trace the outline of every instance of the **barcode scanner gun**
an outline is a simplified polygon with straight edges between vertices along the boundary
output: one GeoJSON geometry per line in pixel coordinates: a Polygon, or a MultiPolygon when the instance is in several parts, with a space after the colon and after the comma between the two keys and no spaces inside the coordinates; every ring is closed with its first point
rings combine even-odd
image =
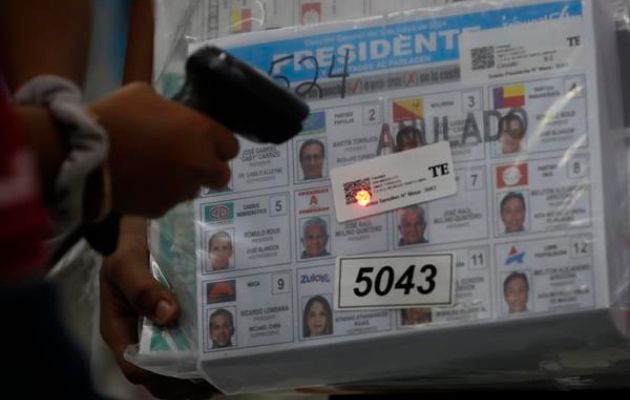
{"type": "Polygon", "coordinates": [[[304,101],[286,89],[276,84],[268,77],[219,48],[212,46],[207,46],[198,50],[188,58],[186,65],[186,81],[179,93],[172,99],[206,114],[236,133],[254,142],[280,144],[289,140],[302,130],[302,123],[309,113],[309,107],[304,101]]]}

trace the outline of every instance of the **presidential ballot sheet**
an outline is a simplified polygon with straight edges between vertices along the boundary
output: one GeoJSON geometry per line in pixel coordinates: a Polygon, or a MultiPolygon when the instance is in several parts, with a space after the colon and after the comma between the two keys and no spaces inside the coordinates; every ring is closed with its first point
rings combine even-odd
{"type": "MultiPolygon", "coordinates": [[[[605,97],[598,81],[592,2],[571,1],[476,3],[374,18],[236,35],[192,45],[191,52],[206,44],[218,45],[308,101],[312,110],[300,134],[283,145],[258,144],[239,138],[241,151],[231,163],[232,179],[223,190],[204,190],[194,204],[197,286],[198,352],[202,362],[385,337],[416,330],[524,319],[609,307],[605,171],[613,167],[602,155],[608,133],[601,105],[605,97]]],[[[318,22],[327,9],[301,3],[301,23],[318,22]]],[[[296,9],[286,9],[287,17],[295,19],[296,9]]],[[[367,11],[357,6],[358,18],[367,11]]]]}

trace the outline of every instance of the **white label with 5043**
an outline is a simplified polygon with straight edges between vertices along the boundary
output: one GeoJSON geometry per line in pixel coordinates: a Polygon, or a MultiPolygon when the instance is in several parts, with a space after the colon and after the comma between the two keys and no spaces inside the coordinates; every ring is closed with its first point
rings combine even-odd
{"type": "Polygon", "coordinates": [[[334,301],[336,310],[373,309],[424,306],[440,306],[451,305],[453,301],[455,256],[451,253],[439,254],[413,255],[338,257],[336,263],[334,301]]]}

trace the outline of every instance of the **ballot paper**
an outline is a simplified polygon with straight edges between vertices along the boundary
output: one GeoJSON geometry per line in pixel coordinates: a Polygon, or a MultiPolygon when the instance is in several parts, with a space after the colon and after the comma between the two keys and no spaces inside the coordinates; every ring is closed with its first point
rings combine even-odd
{"type": "MultiPolygon", "coordinates": [[[[285,10],[272,1],[250,3],[274,9],[273,16],[304,27],[259,32],[272,26],[245,25],[241,17],[258,13],[223,2],[221,12],[241,22],[223,26],[223,34],[254,31],[191,44],[190,53],[207,44],[218,45],[308,101],[312,110],[300,134],[283,145],[256,144],[239,137],[241,152],[231,163],[232,179],[223,191],[204,190],[194,204],[197,335],[199,366],[209,379],[229,391],[291,386],[290,371],[298,384],[330,383],[335,378],[300,361],[300,354],[328,351],[327,360],[357,351],[367,358],[372,354],[360,345],[451,328],[514,323],[610,308],[612,285],[620,275],[617,234],[621,230],[614,188],[624,170],[618,170],[615,129],[622,116],[615,97],[615,76],[601,59],[607,48],[599,41],[609,19],[599,16],[595,1],[548,1],[468,2],[447,7],[348,21],[330,16],[347,6],[356,18],[372,13],[373,2],[294,2],[285,10]],[[233,376],[255,358],[259,364],[286,368],[276,383],[272,372],[240,379],[233,376]],[[427,184],[438,174],[448,176],[453,190],[427,184]],[[396,202],[418,195],[417,201],[396,202]]],[[[349,375],[356,379],[380,373],[376,364],[349,375]]],[[[399,351],[390,364],[404,359],[399,351]]]]}

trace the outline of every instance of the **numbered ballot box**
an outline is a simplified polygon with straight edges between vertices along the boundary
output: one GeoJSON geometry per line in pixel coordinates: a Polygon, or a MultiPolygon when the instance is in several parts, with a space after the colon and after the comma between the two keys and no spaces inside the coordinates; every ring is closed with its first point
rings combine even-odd
{"type": "MultiPolygon", "coordinates": [[[[597,351],[622,344],[630,330],[626,312],[630,307],[626,233],[625,156],[613,15],[609,2],[573,0],[520,1],[474,1],[362,19],[379,9],[370,2],[291,2],[291,9],[278,9],[276,2],[260,2],[271,16],[266,21],[261,10],[231,25],[221,19],[218,38],[190,43],[190,52],[209,44],[222,47],[309,102],[311,110],[299,134],[284,144],[271,145],[240,139],[240,153],[230,163],[233,175],[223,191],[205,190],[181,212],[151,223],[151,253],[176,294],[188,300],[180,333],[189,345],[172,339],[173,332],[146,324],[137,363],[165,375],[203,378],[227,393],[352,383],[358,388],[374,382],[400,379],[419,386],[431,383],[492,382],[496,374],[479,371],[484,364],[506,382],[565,378],[574,373],[566,352],[597,351]],[[270,30],[275,21],[300,28],[270,30]],[[166,338],[167,350],[149,346],[166,338]]],[[[220,15],[246,15],[220,1],[220,15]]]]}

